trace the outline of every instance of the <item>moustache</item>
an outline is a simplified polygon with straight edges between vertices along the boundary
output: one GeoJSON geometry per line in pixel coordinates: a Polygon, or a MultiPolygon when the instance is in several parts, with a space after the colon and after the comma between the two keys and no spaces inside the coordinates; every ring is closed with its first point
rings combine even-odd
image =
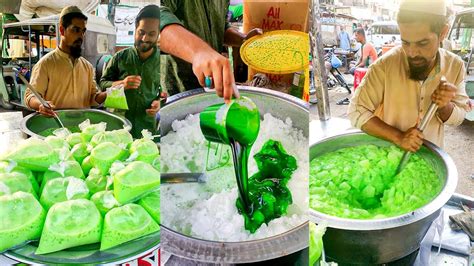
{"type": "Polygon", "coordinates": [[[82,45],[83,41],[82,39],[77,39],[77,40],[73,42],[73,44],[77,44],[82,45]]]}

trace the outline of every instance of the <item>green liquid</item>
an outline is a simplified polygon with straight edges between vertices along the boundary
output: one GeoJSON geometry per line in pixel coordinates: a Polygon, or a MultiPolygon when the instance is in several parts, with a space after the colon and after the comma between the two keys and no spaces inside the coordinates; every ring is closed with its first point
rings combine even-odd
{"type": "Polygon", "coordinates": [[[259,171],[247,180],[247,166],[248,154],[247,147],[243,146],[241,150],[233,148],[233,153],[239,154],[241,159],[242,163],[239,167],[234,163],[241,197],[237,199],[236,204],[239,211],[244,217],[246,229],[253,233],[264,223],[268,224],[272,220],[280,217],[286,214],[288,206],[292,203],[292,196],[287,184],[293,173],[297,167],[296,159],[292,156],[287,154],[280,142],[272,140],[268,140],[254,157],[257,163],[259,171]]]}
{"type": "MultiPolygon", "coordinates": [[[[37,133],[37,134],[42,136],[45,137],[49,136],[54,135],[53,132],[60,128],[50,128],[46,129],[37,133]]],[[[74,133],[81,132],[80,128],[77,126],[67,126],[66,128],[72,133],[74,133]]]]}
{"type": "Polygon", "coordinates": [[[418,155],[413,154],[401,174],[395,175],[396,169],[402,156],[402,151],[394,146],[386,147],[378,147],[374,145],[364,145],[360,146],[345,148],[334,152],[328,153],[312,160],[310,164],[310,208],[333,216],[357,219],[373,219],[391,217],[411,212],[431,201],[440,192],[442,183],[430,165],[418,155]]]}

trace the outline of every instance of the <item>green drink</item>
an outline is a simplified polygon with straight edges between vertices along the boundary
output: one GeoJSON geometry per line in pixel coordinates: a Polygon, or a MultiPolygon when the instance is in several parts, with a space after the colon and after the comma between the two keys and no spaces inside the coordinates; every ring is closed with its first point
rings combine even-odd
{"type": "Polygon", "coordinates": [[[29,193],[23,192],[17,192],[11,195],[0,196],[0,252],[21,244],[29,240],[35,240],[39,238],[41,234],[44,222],[46,216],[46,212],[35,197],[29,193]]]}
{"type": "Polygon", "coordinates": [[[48,212],[41,237],[40,242],[35,254],[45,254],[61,250],[72,247],[100,242],[102,227],[102,218],[96,207],[91,201],[84,199],[78,199],[57,203],[48,212]]]}
{"type": "Polygon", "coordinates": [[[74,199],[88,199],[90,196],[89,191],[86,184],[85,184],[84,180],[73,177],[67,177],[65,178],[57,178],[53,179],[46,183],[46,184],[40,198],[40,202],[43,206],[47,210],[51,208],[54,204],[74,199]]]}
{"type": "Polygon", "coordinates": [[[101,244],[100,251],[105,250],[129,241],[155,232],[159,231],[159,226],[144,209],[144,208],[136,204],[127,204],[125,206],[114,208],[105,215],[103,232],[101,240],[101,244]]]}
{"type": "Polygon", "coordinates": [[[114,175],[114,196],[122,205],[136,200],[148,193],[154,190],[160,186],[160,173],[153,167],[149,164],[139,161],[131,163],[114,175]]]}
{"type": "Polygon", "coordinates": [[[160,194],[159,187],[157,190],[149,194],[141,199],[138,203],[140,205],[147,211],[158,224],[160,223],[160,194]]]}

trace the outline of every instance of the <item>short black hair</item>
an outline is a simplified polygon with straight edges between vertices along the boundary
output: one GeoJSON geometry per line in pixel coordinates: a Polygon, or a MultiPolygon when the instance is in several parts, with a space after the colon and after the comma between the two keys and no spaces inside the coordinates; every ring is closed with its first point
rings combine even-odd
{"type": "Polygon", "coordinates": [[[354,31],[354,33],[356,33],[360,34],[365,37],[365,30],[362,28],[356,28],[354,31]]]}
{"type": "Polygon", "coordinates": [[[146,6],[141,9],[136,17],[135,22],[135,28],[137,28],[139,24],[140,21],[145,18],[151,18],[160,20],[160,11],[159,6],[151,4],[153,5],[148,5],[146,6]]]}
{"type": "Polygon", "coordinates": [[[68,14],[67,14],[62,17],[61,18],[60,24],[65,28],[72,24],[72,20],[75,18],[85,19],[83,20],[87,21],[88,19],[88,17],[81,13],[70,13],[68,14]]]}
{"type": "MultiPolygon", "coordinates": [[[[448,24],[448,15],[445,16],[441,15],[430,14],[421,12],[405,10],[400,10],[397,16],[397,24],[404,23],[428,23],[430,27],[431,32],[435,33],[439,35],[444,27],[448,24]]],[[[449,14],[449,9],[446,13],[449,14]]]]}

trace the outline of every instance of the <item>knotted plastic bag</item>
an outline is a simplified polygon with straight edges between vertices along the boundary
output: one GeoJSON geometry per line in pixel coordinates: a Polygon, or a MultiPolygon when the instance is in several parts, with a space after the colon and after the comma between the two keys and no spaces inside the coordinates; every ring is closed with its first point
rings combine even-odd
{"type": "Polygon", "coordinates": [[[41,234],[46,216],[46,212],[42,207],[38,201],[32,194],[20,191],[9,195],[0,196],[0,215],[1,219],[0,226],[0,253],[6,250],[23,244],[29,241],[38,239],[41,234]]]}
{"type": "Polygon", "coordinates": [[[91,201],[84,199],[77,199],[58,203],[53,206],[48,212],[39,244],[35,254],[45,254],[61,250],[72,247],[100,242],[103,219],[96,207],[91,201]]]}
{"type": "Polygon", "coordinates": [[[73,177],[67,177],[65,178],[56,178],[49,181],[46,184],[40,198],[40,202],[45,209],[50,209],[55,203],[67,201],[73,199],[89,199],[90,195],[89,190],[84,180],[73,177]]]}
{"type": "Polygon", "coordinates": [[[100,251],[105,250],[145,235],[159,231],[159,226],[144,209],[144,208],[136,204],[127,204],[127,205],[110,210],[105,216],[104,223],[104,227],[101,240],[101,244],[100,251]]]}
{"type": "Polygon", "coordinates": [[[105,107],[110,108],[128,110],[128,106],[126,96],[124,90],[124,86],[122,85],[116,85],[118,86],[113,86],[106,89],[107,95],[104,105],[105,107]]]}
{"type": "Polygon", "coordinates": [[[113,175],[114,181],[114,197],[122,204],[133,202],[139,199],[143,196],[157,189],[160,185],[160,173],[151,165],[140,161],[136,161],[129,164],[123,169],[113,175]]]}

